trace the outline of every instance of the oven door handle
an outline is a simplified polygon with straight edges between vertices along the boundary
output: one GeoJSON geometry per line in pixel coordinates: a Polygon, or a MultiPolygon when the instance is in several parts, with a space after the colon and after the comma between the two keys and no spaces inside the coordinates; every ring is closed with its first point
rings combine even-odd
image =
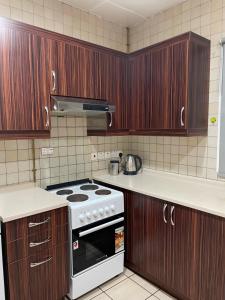
{"type": "Polygon", "coordinates": [[[81,237],[85,236],[89,234],[97,231],[108,227],[110,226],[121,222],[124,221],[124,217],[122,217],[117,219],[106,223],[92,228],[81,232],[79,232],[79,237],[81,237]]]}

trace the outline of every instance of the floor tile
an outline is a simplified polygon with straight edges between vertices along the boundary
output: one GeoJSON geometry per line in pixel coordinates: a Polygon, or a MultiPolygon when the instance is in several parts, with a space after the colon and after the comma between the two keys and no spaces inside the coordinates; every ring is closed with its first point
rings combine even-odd
{"type": "Polygon", "coordinates": [[[124,268],[124,272],[123,273],[128,277],[129,277],[135,273],[125,267],[124,268]]]}
{"type": "Polygon", "coordinates": [[[88,300],[92,299],[97,296],[101,294],[103,292],[102,291],[99,288],[95,289],[84,295],[77,299],[80,300],[88,300]]]}
{"type": "Polygon", "coordinates": [[[113,300],[143,300],[147,299],[150,295],[150,293],[148,292],[133,281],[131,279],[127,278],[127,279],[121,282],[115,286],[106,291],[106,294],[110,296],[113,300]]]}
{"type": "Polygon", "coordinates": [[[105,294],[105,293],[103,293],[101,294],[96,297],[92,298],[92,300],[108,300],[112,299],[105,294]]]}
{"type": "Polygon", "coordinates": [[[104,284],[100,286],[101,290],[105,291],[114,286],[120,282],[128,278],[123,274],[120,275],[115,277],[104,284]]]}
{"type": "Polygon", "coordinates": [[[153,294],[159,290],[159,288],[155,286],[146,280],[136,274],[133,275],[129,278],[133,280],[140,285],[152,294],[153,294]]]}
{"type": "Polygon", "coordinates": [[[148,298],[146,299],[149,300],[159,300],[159,298],[158,298],[153,295],[148,298]]]}
{"type": "Polygon", "coordinates": [[[176,300],[176,298],[175,298],[160,290],[161,291],[156,292],[155,295],[155,296],[161,300],[176,300]]]}

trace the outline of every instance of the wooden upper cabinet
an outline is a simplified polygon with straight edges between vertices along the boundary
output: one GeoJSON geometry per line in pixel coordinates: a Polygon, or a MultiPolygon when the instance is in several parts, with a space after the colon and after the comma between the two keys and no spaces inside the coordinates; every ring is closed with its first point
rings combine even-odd
{"type": "Polygon", "coordinates": [[[135,53],[131,54],[130,65],[130,70],[133,74],[130,75],[129,88],[131,92],[130,96],[134,112],[134,114],[131,118],[133,124],[130,128],[135,128],[134,134],[174,135],[181,135],[185,136],[198,135],[206,135],[208,126],[209,75],[210,47],[210,41],[193,33],[190,32],[168,40],[141,50],[135,53]],[[145,68],[139,59],[145,56],[145,68]],[[140,119],[141,125],[137,124],[137,119],[140,119]],[[143,109],[149,113],[143,113],[143,109]],[[137,95],[140,97],[137,101],[137,95]]]}
{"type": "Polygon", "coordinates": [[[13,30],[2,26],[0,30],[0,64],[1,68],[0,77],[0,115],[1,113],[0,122],[1,135],[14,134],[17,132],[35,130],[36,126],[36,116],[34,96],[34,72],[33,67],[32,38],[32,34],[18,30],[13,30]]]}
{"type": "Polygon", "coordinates": [[[164,46],[154,48],[147,54],[146,67],[146,79],[147,83],[146,85],[148,93],[146,95],[145,100],[147,106],[151,107],[151,112],[150,117],[147,124],[152,129],[171,129],[171,92],[170,83],[171,69],[170,67],[171,63],[169,55],[169,48],[164,46]]]}

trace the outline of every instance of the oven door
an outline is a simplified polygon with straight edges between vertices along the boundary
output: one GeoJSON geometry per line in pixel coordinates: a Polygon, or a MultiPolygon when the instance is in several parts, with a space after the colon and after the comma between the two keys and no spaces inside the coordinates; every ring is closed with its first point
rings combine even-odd
{"type": "Polygon", "coordinates": [[[74,275],[122,251],[124,251],[124,218],[123,213],[119,215],[115,216],[78,229],[72,230],[72,242],[73,264],[73,275],[74,275]]]}

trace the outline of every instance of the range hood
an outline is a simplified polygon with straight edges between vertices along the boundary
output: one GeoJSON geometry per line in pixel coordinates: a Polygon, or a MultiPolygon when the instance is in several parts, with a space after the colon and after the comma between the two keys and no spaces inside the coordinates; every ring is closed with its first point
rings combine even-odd
{"type": "Polygon", "coordinates": [[[68,97],[51,95],[51,99],[52,103],[52,107],[51,114],[55,116],[75,116],[80,117],[87,116],[87,130],[98,130],[107,129],[107,127],[111,127],[113,119],[112,113],[115,112],[115,105],[110,105],[104,100],[100,100],[85,98],[68,97]]]}

